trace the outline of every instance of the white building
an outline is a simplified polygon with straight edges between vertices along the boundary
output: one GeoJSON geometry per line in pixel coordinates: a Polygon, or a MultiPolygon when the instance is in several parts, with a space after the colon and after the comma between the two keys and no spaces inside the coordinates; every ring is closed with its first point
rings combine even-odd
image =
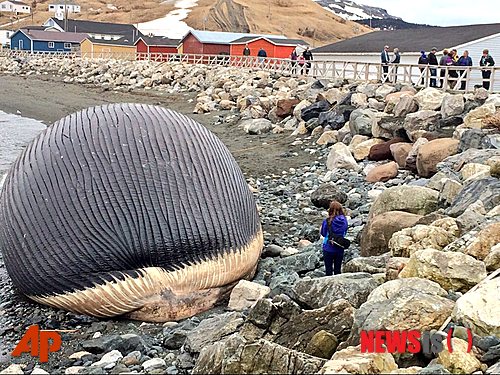
{"type": "Polygon", "coordinates": [[[66,4],[62,2],[60,3],[50,3],[48,8],[49,12],[60,13],[65,14],[67,11],[68,15],[70,13],[81,13],[81,8],[79,4],[68,2],[66,4]]]}
{"type": "Polygon", "coordinates": [[[31,7],[25,3],[21,1],[13,0],[8,0],[0,2],[0,12],[6,12],[18,14],[20,13],[29,14],[31,13],[31,7]]]}
{"type": "MultiPolygon", "coordinates": [[[[437,56],[439,62],[443,49],[457,49],[460,57],[464,50],[468,51],[474,66],[478,66],[483,50],[488,48],[490,54],[496,61],[496,66],[500,66],[500,23],[494,24],[485,24],[447,27],[427,27],[415,29],[380,31],[373,32],[311,50],[315,61],[331,61],[369,63],[381,63],[381,53],[385,45],[389,46],[389,54],[391,61],[393,57],[393,48],[399,48],[401,56],[400,64],[417,64],[422,50],[428,54],[432,48],[436,47],[438,51],[437,56]]],[[[471,76],[471,84],[480,84],[482,80],[479,71],[474,71],[471,76]]],[[[500,81],[494,84],[494,91],[500,91],[500,81]]]]}
{"type": "Polygon", "coordinates": [[[0,30],[0,44],[2,47],[3,48],[8,45],[10,46],[10,38],[14,33],[14,31],[10,30],[0,30]]]}

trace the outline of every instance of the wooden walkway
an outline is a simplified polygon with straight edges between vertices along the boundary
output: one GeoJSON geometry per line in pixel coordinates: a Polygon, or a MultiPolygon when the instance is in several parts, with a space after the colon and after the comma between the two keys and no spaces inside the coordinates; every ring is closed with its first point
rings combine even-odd
{"type": "Polygon", "coordinates": [[[263,59],[255,57],[220,55],[171,54],[151,53],[83,53],[79,52],[71,53],[58,52],[54,53],[21,51],[0,51],[0,56],[8,56],[22,60],[44,57],[64,59],[115,60],[144,61],[163,63],[176,62],[214,66],[236,67],[241,69],[262,70],[293,76],[310,76],[320,79],[341,79],[370,82],[397,82],[411,84],[417,87],[427,87],[431,86],[447,90],[467,92],[473,91],[477,87],[481,87],[484,82],[489,82],[489,92],[500,92],[500,67],[494,67],[486,69],[479,67],[460,67],[454,66],[444,67],[424,65],[396,64],[388,66],[385,73],[381,64],[372,63],[326,61],[310,61],[308,65],[300,66],[288,59],[267,58],[263,59]],[[489,78],[482,78],[483,71],[491,72],[489,78]]]}

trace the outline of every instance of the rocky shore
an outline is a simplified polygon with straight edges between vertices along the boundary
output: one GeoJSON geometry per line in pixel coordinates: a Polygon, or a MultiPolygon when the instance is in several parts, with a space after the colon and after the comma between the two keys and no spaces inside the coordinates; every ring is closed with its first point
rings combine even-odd
{"type": "Polygon", "coordinates": [[[13,291],[8,278],[2,276],[1,353],[3,373],[30,373],[57,372],[90,374],[103,373],[299,373],[500,373],[500,278],[496,272],[500,266],[500,97],[480,89],[470,94],[445,93],[431,88],[418,91],[411,86],[293,78],[263,71],[243,71],[237,68],[139,62],[32,59],[27,61],[0,59],[0,74],[56,76],[68,83],[98,85],[106,90],[126,91],[143,90],[197,93],[192,105],[194,113],[224,113],[219,122],[256,137],[272,132],[288,139],[291,146],[311,155],[307,165],[275,173],[247,176],[256,198],[264,228],[266,245],[254,279],[238,283],[226,304],[188,320],[161,325],[119,320],[100,320],[46,308],[23,300],[13,291]],[[372,353],[360,354],[359,337],[361,330],[404,330],[447,331],[453,326],[453,353],[445,349],[437,355],[372,353]],[[344,204],[349,217],[348,238],[354,243],[346,253],[343,274],[324,278],[319,225],[332,198],[344,204]],[[64,329],[62,351],[51,355],[49,364],[39,364],[28,356],[13,359],[14,364],[8,367],[8,354],[30,324],[38,324],[44,329],[64,329]],[[473,349],[467,354],[467,327],[473,332],[473,349]]]}

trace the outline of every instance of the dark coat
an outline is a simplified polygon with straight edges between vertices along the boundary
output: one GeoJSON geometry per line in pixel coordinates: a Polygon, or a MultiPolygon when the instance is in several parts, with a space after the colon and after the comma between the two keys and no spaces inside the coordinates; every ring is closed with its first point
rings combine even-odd
{"type": "Polygon", "coordinates": [[[394,58],[392,62],[392,63],[397,64],[401,63],[400,62],[400,60],[401,58],[399,53],[396,53],[394,56],[394,58]]]}
{"type": "Polygon", "coordinates": [[[382,51],[381,56],[381,63],[384,64],[388,64],[390,60],[388,52],[387,53],[384,49],[384,51],[382,51]]]}
{"type": "Polygon", "coordinates": [[[494,60],[493,59],[489,54],[487,57],[482,56],[480,62],[480,66],[494,66],[495,64],[494,60]]]}
{"type": "Polygon", "coordinates": [[[243,55],[246,56],[250,56],[250,49],[247,47],[245,47],[243,51],[243,55]]]}
{"type": "Polygon", "coordinates": [[[435,53],[431,53],[433,52],[429,53],[428,57],[428,61],[429,65],[438,65],[438,61],[436,56],[435,53]]]}
{"type": "Polygon", "coordinates": [[[305,59],[306,60],[313,60],[313,56],[310,50],[305,50],[302,55],[305,59]]]}
{"type": "Polygon", "coordinates": [[[258,52],[258,56],[261,57],[267,57],[267,54],[265,50],[264,49],[260,49],[258,52]]]}

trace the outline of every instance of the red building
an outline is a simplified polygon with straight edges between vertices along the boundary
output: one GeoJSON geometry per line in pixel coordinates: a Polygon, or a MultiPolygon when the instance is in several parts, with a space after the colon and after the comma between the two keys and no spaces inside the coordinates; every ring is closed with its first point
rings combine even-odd
{"type": "MultiPolygon", "coordinates": [[[[227,55],[232,54],[232,43],[243,38],[249,38],[249,40],[253,40],[257,38],[267,38],[267,40],[275,41],[280,39],[287,40],[284,36],[274,35],[260,35],[245,33],[235,33],[210,31],[190,30],[181,41],[178,49],[179,53],[188,54],[211,55],[227,55]]],[[[291,52],[290,46],[292,42],[289,42],[288,49],[291,52]]],[[[300,40],[301,45],[305,43],[300,40]]],[[[281,55],[285,52],[280,52],[281,55]]]]}
{"type": "Polygon", "coordinates": [[[243,50],[247,44],[250,51],[250,56],[256,56],[261,47],[266,51],[267,57],[272,58],[288,58],[294,49],[298,46],[305,46],[308,44],[302,40],[294,39],[274,38],[270,38],[262,36],[246,36],[231,42],[230,54],[236,56],[243,55],[243,50]]]}
{"type": "MultiPolygon", "coordinates": [[[[147,37],[143,36],[138,39],[135,44],[137,53],[152,54],[174,54],[178,53],[177,47],[178,47],[180,40],[178,39],[171,39],[164,37],[147,37]]],[[[141,58],[141,56],[138,57],[141,58]]]]}

